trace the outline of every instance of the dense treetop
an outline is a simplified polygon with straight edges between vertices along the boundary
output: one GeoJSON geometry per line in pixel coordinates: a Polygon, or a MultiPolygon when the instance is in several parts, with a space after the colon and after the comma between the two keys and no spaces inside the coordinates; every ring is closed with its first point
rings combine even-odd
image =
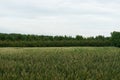
{"type": "Polygon", "coordinates": [[[4,33],[0,33],[0,40],[5,41],[3,40],[16,41],[54,41],[58,40],[56,41],[67,40],[108,40],[111,38],[109,37],[105,37],[101,35],[99,35],[95,37],[84,37],[80,35],[75,36],[77,37],[68,36],[64,35],[66,36],[52,36],[38,35],[32,35],[18,34],[14,33],[8,34],[4,33]]]}
{"type": "Polygon", "coordinates": [[[52,47],[67,46],[115,46],[120,47],[120,32],[112,32],[111,35],[111,37],[107,37],[100,35],[99,35],[95,37],[84,37],[80,35],[76,35],[76,37],[68,36],[52,36],[38,35],[34,35],[18,34],[14,33],[8,34],[4,33],[0,33],[0,46],[3,47],[52,47]]]}

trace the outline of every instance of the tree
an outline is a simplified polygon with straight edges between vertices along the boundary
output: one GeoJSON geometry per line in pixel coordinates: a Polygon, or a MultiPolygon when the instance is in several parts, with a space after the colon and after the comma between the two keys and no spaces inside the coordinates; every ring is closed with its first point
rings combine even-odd
{"type": "Polygon", "coordinates": [[[79,35],[77,35],[76,38],[78,40],[83,40],[83,37],[79,35]]]}
{"type": "Polygon", "coordinates": [[[117,32],[115,31],[111,33],[111,39],[113,46],[120,47],[120,32],[117,32]]]}
{"type": "Polygon", "coordinates": [[[105,40],[105,37],[101,35],[98,36],[97,35],[95,39],[98,40],[105,40]]]}

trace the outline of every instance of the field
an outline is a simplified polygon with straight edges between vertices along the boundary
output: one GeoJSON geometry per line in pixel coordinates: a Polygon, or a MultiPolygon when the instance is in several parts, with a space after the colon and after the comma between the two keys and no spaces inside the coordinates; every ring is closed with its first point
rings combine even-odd
{"type": "Polygon", "coordinates": [[[120,80],[120,48],[108,47],[53,47],[47,48],[48,47],[44,48],[0,48],[0,80],[120,80]]]}

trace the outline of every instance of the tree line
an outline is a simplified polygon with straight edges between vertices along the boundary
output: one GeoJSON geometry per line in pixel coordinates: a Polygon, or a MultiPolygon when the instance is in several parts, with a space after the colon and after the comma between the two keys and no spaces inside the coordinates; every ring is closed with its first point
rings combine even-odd
{"type": "Polygon", "coordinates": [[[72,46],[99,46],[97,47],[102,46],[115,46],[120,47],[120,32],[112,32],[111,35],[111,37],[107,37],[100,35],[99,35],[95,37],[84,37],[80,35],[74,36],[76,37],[68,36],[53,36],[37,35],[33,35],[19,34],[13,33],[9,34],[5,33],[0,33],[0,47],[57,47],[72,46]]]}

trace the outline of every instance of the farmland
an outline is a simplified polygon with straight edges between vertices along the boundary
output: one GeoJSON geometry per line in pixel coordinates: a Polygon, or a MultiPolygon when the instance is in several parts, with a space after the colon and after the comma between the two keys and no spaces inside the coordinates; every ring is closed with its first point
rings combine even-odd
{"type": "Polygon", "coordinates": [[[0,48],[0,80],[120,80],[120,48],[110,47],[52,47],[36,48],[38,47],[30,48],[24,48],[14,47],[12,48],[0,48]]]}

